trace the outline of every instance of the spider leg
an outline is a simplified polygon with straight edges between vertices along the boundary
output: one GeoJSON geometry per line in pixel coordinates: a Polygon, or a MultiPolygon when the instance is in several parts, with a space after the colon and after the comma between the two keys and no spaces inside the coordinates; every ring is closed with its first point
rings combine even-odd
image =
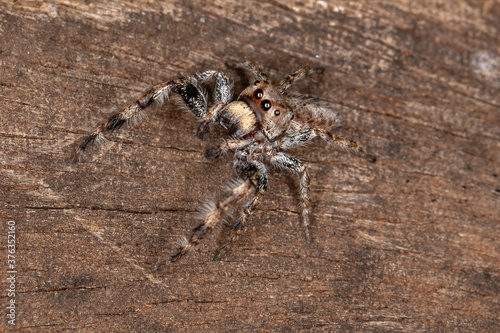
{"type": "Polygon", "coordinates": [[[170,81],[164,84],[156,86],[146,92],[135,102],[126,107],[120,111],[114,114],[104,123],[97,128],[85,139],[83,143],[78,146],[69,163],[75,163],[79,160],[82,153],[86,150],[88,145],[91,145],[104,139],[104,133],[112,131],[121,127],[124,123],[132,121],[137,121],[140,117],[144,115],[144,110],[155,102],[159,104],[163,104],[164,99],[168,97],[175,85],[180,83],[180,81],[170,81]]]}
{"type": "Polygon", "coordinates": [[[245,162],[247,161],[236,160],[235,164],[235,169],[240,176],[245,176],[252,180],[255,186],[255,195],[245,206],[237,223],[233,226],[232,230],[233,234],[216,253],[215,260],[220,260],[230,247],[241,235],[244,229],[246,222],[260,202],[267,188],[268,180],[267,171],[263,163],[255,161],[251,163],[245,162]]]}
{"type": "Polygon", "coordinates": [[[112,115],[108,120],[93,131],[76,150],[69,162],[71,164],[76,163],[80,158],[82,154],[88,147],[105,139],[104,134],[120,128],[124,123],[135,123],[145,116],[148,108],[162,105],[172,92],[178,93],[192,113],[199,118],[207,118],[207,97],[205,91],[201,88],[200,83],[203,83],[216,77],[216,89],[215,94],[216,102],[228,103],[232,96],[232,85],[226,75],[220,72],[211,70],[197,73],[193,75],[166,82],[155,86],[143,94],[138,100],[112,115]]]}
{"type": "Polygon", "coordinates": [[[244,229],[245,224],[248,219],[259,204],[264,194],[265,193],[257,190],[255,196],[248,202],[243,210],[241,215],[237,223],[232,229],[233,233],[231,237],[220,247],[215,256],[215,260],[220,260],[222,256],[226,253],[230,246],[232,244],[240,237],[244,229]]]}
{"type": "Polygon", "coordinates": [[[292,121],[292,125],[291,125],[287,134],[275,142],[274,147],[279,148],[285,150],[291,149],[305,144],[314,139],[317,135],[316,131],[308,126],[300,127],[295,131],[292,127],[298,122],[292,121]]]}
{"type": "Polygon", "coordinates": [[[227,150],[242,148],[246,146],[247,146],[253,142],[253,140],[228,140],[221,143],[218,147],[209,149],[208,148],[205,152],[205,156],[206,158],[211,160],[212,159],[218,158],[224,154],[227,150]]]}
{"type": "Polygon", "coordinates": [[[205,115],[203,121],[198,128],[197,135],[201,140],[203,137],[209,130],[209,125],[218,118],[220,113],[231,101],[233,93],[233,85],[228,76],[223,73],[219,72],[214,72],[213,76],[217,77],[216,78],[215,89],[215,103],[205,115]]]}
{"type": "Polygon", "coordinates": [[[219,223],[226,212],[234,205],[250,193],[255,187],[250,180],[247,180],[232,190],[230,194],[226,196],[209,209],[205,217],[203,222],[194,228],[188,240],[181,246],[176,254],[172,256],[170,260],[174,262],[178,260],[187,253],[195,246],[200,243],[206,234],[210,231],[219,223]]]}
{"type": "Polygon", "coordinates": [[[255,62],[247,60],[237,66],[248,70],[252,72],[257,79],[260,80],[268,81],[269,79],[268,75],[264,72],[263,71],[255,62]]]}
{"type": "Polygon", "coordinates": [[[306,168],[304,167],[301,178],[300,185],[300,190],[299,190],[301,201],[301,219],[303,226],[305,234],[306,240],[309,244],[313,242],[310,236],[309,230],[310,220],[309,221],[310,204],[311,198],[309,189],[310,187],[310,177],[308,172],[306,168]]]}
{"type": "Polygon", "coordinates": [[[300,187],[299,191],[300,195],[301,211],[301,219],[305,234],[307,242],[310,243],[312,242],[309,231],[309,227],[310,223],[309,219],[310,205],[311,197],[309,192],[310,184],[310,178],[307,170],[303,164],[297,159],[283,152],[270,152],[270,160],[273,165],[292,171],[298,172],[301,174],[300,187]]]}
{"type": "Polygon", "coordinates": [[[290,85],[297,80],[298,80],[309,74],[319,74],[323,73],[323,69],[314,69],[308,66],[299,69],[283,78],[279,84],[279,87],[281,87],[282,92],[289,88],[290,85]]]}
{"type": "Polygon", "coordinates": [[[361,147],[354,141],[340,137],[323,130],[316,129],[320,137],[329,143],[337,147],[351,152],[359,155],[371,162],[376,162],[376,156],[366,153],[362,147],[361,147]]]}

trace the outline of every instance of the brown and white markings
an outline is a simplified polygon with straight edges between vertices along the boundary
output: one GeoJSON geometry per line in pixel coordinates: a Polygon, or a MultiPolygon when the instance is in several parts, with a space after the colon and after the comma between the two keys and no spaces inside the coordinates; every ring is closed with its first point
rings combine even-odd
{"type": "Polygon", "coordinates": [[[309,227],[310,196],[309,192],[310,180],[307,170],[301,161],[287,153],[286,151],[305,144],[318,136],[334,146],[362,156],[371,161],[375,161],[375,157],[366,153],[353,141],[333,135],[330,131],[340,126],[340,119],[328,104],[302,98],[296,94],[289,94],[285,91],[292,83],[308,74],[322,72],[306,66],[283,78],[278,85],[274,84],[258,65],[248,60],[240,65],[254,75],[254,82],[241,92],[236,101],[232,101],[233,87],[231,80],[226,74],[218,71],[205,71],[157,85],[143,94],[138,100],[113,115],[95,130],[78,146],[69,163],[76,163],[90,146],[97,144],[104,139],[104,134],[119,128],[124,124],[137,122],[145,113],[147,109],[156,105],[162,105],[172,92],[179,94],[193,114],[202,120],[196,135],[201,139],[208,133],[211,124],[218,124],[227,130],[230,139],[223,142],[216,148],[208,149],[205,154],[208,159],[218,158],[224,153],[230,150],[234,151],[233,167],[241,182],[235,182],[225,197],[207,207],[203,220],[191,233],[189,237],[183,239],[177,253],[171,257],[170,261],[177,261],[194,247],[216,226],[220,224],[227,212],[244,199],[250,195],[237,221],[232,227],[232,235],[216,254],[217,260],[241,234],[246,222],[260,202],[268,186],[268,178],[267,164],[300,174],[301,219],[307,242],[311,242],[309,227]],[[202,85],[215,82],[213,103],[209,109],[207,95],[202,85]]]}

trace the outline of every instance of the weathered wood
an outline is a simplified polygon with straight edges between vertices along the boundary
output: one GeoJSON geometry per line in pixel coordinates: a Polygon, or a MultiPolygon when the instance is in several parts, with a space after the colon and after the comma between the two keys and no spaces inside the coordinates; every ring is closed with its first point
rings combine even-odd
{"type": "Polygon", "coordinates": [[[71,329],[81,332],[228,331],[499,331],[500,257],[500,9],[497,1],[350,2],[298,1],[241,2],[233,1],[179,1],[174,3],[61,1],[56,3],[17,1],[0,4],[0,186],[0,202],[2,277],[6,275],[7,220],[16,222],[16,327],[7,324],[5,314],[8,303],[6,278],[1,278],[2,327],[27,331],[60,331],[71,329]],[[218,141],[214,134],[206,143],[194,139],[197,119],[172,107],[157,109],[141,125],[108,135],[110,141],[72,168],[65,164],[76,145],[98,124],[154,84],[206,68],[231,71],[239,89],[249,80],[224,64],[251,58],[268,69],[275,79],[306,64],[324,69],[324,75],[310,76],[293,87],[300,91],[342,106],[342,135],[355,140],[379,157],[375,165],[317,142],[293,153],[305,161],[312,177],[312,245],[306,245],[298,214],[295,177],[275,170],[269,191],[240,240],[221,262],[211,260],[220,238],[217,234],[180,262],[155,269],[175,251],[175,241],[198,223],[196,211],[203,203],[223,193],[224,187],[233,176],[230,154],[211,164],[202,158],[205,147],[218,141]]]}

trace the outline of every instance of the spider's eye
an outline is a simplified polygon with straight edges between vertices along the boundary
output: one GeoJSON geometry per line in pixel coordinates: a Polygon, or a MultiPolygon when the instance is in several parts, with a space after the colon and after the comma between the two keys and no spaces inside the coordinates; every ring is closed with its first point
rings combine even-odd
{"type": "Polygon", "coordinates": [[[274,114],[275,116],[279,116],[280,115],[280,111],[276,109],[274,112],[274,114]]]}
{"type": "Polygon", "coordinates": [[[261,89],[257,89],[259,90],[256,90],[254,94],[254,98],[257,100],[260,100],[263,96],[263,91],[261,89]]]}
{"type": "Polygon", "coordinates": [[[255,86],[259,85],[260,83],[259,79],[258,81],[257,79],[254,83],[255,86]]]}
{"type": "Polygon", "coordinates": [[[294,114],[291,114],[290,120],[293,120],[294,118],[294,114]]]}
{"type": "Polygon", "coordinates": [[[262,100],[261,106],[260,104],[262,110],[264,111],[268,111],[271,107],[271,102],[268,100],[264,100],[263,102],[262,100]]]}

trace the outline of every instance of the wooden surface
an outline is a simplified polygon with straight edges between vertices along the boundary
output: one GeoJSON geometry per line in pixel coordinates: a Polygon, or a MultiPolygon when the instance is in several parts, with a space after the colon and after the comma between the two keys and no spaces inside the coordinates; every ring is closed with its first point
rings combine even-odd
{"type": "Polygon", "coordinates": [[[60,331],[96,332],[303,331],[500,331],[500,7],[497,1],[279,1],[190,1],[158,3],[147,1],[114,2],[60,1],[56,2],[10,1],[0,4],[0,130],[1,327],[27,332],[60,331]],[[228,70],[234,77],[237,90],[250,80],[225,64],[251,59],[265,67],[275,80],[306,64],[324,69],[324,74],[306,78],[293,88],[340,106],[344,125],[339,134],[356,141],[379,158],[375,164],[335,150],[318,141],[292,153],[307,163],[312,179],[312,245],[306,245],[298,213],[297,177],[274,170],[269,191],[240,240],[221,262],[212,261],[221,236],[217,233],[179,263],[159,266],[175,251],[177,239],[198,224],[197,211],[207,200],[219,197],[233,176],[231,154],[211,163],[203,159],[203,149],[221,140],[214,133],[205,143],[193,138],[198,120],[169,106],[153,111],[145,122],[107,136],[111,141],[71,168],[66,163],[76,145],[113,112],[131,102],[151,85],[203,69],[228,70]],[[11,220],[16,222],[16,327],[7,324],[7,224],[11,220]]]}

